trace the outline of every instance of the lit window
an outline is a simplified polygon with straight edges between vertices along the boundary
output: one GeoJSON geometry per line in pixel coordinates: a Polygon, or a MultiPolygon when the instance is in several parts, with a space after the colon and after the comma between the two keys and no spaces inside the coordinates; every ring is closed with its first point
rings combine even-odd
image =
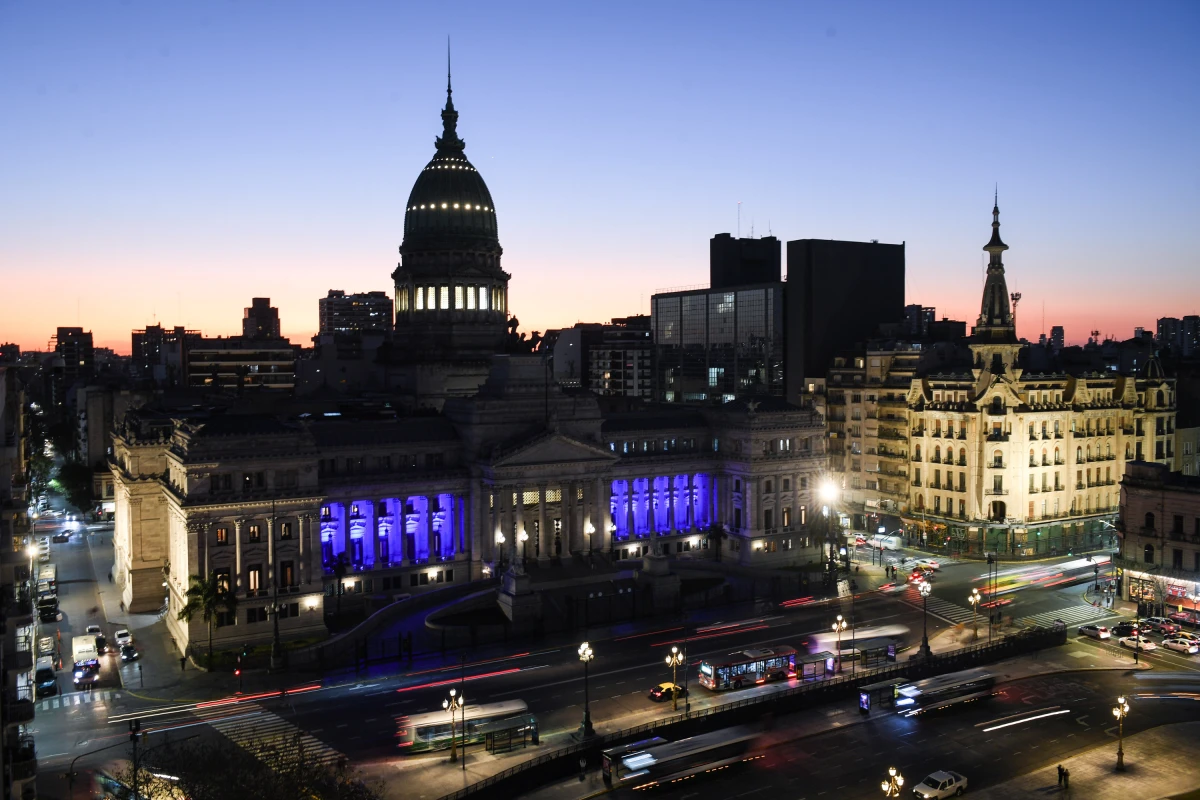
{"type": "Polygon", "coordinates": [[[464,309],[464,287],[460,285],[456,285],[454,288],[454,309],[464,309]]]}
{"type": "Polygon", "coordinates": [[[425,297],[423,287],[417,287],[415,298],[416,302],[415,306],[416,310],[424,310],[424,299],[425,297]]]}
{"type": "Polygon", "coordinates": [[[479,301],[478,305],[480,310],[486,310],[489,308],[488,301],[487,287],[480,286],[478,291],[479,297],[479,301]]]}
{"type": "Polygon", "coordinates": [[[442,286],[440,289],[440,303],[439,308],[444,309],[449,309],[449,286],[442,286]]]}
{"type": "Polygon", "coordinates": [[[475,287],[466,287],[466,308],[473,311],[476,307],[476,294],[475,287]]]}

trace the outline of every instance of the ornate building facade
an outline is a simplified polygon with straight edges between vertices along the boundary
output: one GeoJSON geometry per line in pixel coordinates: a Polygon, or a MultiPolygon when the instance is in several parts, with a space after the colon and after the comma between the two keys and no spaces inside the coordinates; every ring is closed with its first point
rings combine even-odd
{"type": "Polygon", "coordinates": [[[1027,368],[1027,345],[1018,341],[1001,254],[1008,249],[999,236],[999,207],[993,209],[992,238],[984,248],[990,257],[980,314],[970,339],[961,344],[895,343],[869,350],[832,369],[827,380],[826,412],[831,446],[831,469],[844,474],[848,501],[863,512],[896,513],[917,536],[968,551],[1031,554],[1098,545],[1110,538],[1119,503],[1118,484],[1129,460],[1155,460],[1170,467],[1174,459],[1175,385],[1153,358],[1138,374],[1059,369],[1037,371],[1027,368]]]}

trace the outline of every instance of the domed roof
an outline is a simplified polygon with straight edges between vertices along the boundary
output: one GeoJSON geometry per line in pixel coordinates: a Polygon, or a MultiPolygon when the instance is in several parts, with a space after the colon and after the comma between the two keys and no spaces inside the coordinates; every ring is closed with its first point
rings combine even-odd
{"type": "Polygon", "coordinates": [[[412,189],[406,205],[403,250],[461,246],[499,248],[495,210],[489,190],[478,171],[465,156],[465,142],[458,137],[456,130],[458,114],[452,103],[452,91],[448,85],[447,105],[442,112],[443,135],[435,140],[436,154],[419,175],[412,189]]]}

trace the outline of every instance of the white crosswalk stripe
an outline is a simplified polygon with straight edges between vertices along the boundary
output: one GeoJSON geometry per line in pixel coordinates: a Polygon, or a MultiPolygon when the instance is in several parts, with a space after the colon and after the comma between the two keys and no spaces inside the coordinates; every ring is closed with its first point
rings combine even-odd
{"type": "MultiPolygon", "coordinates": [[[[953,624],[971,622],[973,615],[972,610],[955,604],[931,594],[927,599],[928,613],[953,624]]],[[[919,609],[923,607],[923,602],[918,589],[914,586],[909,586],[902,597],[903,601],[919,609]]]]}
{"type": "Polygon", "coordinates": [[[90,692],[74,692],[43,700],[37,705],[37,710],[43,712],[68,706],[75,706],[85,703],[106,704],[110,701],[120,699],[122,693],[112,690],[102,690],[90,692]]]}
{"type": "Polygon", "coordinates": [[[1050,627],[1055,621],[1060,620],[1068,625],[1073,625],[1102,620],[1119,616],[1112,611],[1088,605],[1077,605],[1053,611],[1045,612],[1020,619],[1019,624],[1029,627],[1038,626],[1050,627]]]}
{"type": "Polygon", "coordinates": [[[231,718],[210,717],[205,720],[210,725],[253,756],[271,765],[278,765],[301,761],[334,764],[345,758],[343,754],[275,714],[254,705],[249,707],[240,707],[241,713],[231,718]]]}

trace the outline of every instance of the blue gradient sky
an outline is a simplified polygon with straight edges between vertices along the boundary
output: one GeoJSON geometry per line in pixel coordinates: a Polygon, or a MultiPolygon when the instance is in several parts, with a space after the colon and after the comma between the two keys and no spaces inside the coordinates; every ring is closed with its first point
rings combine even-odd
{"type": "Polygon", "coordinates": [[[1065,324],[1069,341],[1082,341],[1092,327],[1123,338],[1161,316],[1200,312],[1196,222],[1200,215],[1199,3],[1010,3],[520,3],[0,3],[0,339],[43,348],[56,325],[83,324],[103,343],[127,353],[130,329],[155,321],[233,334],[251,296],[269,296],[280,308],[284,332],[306,342],[317,326],[317,299],[329,289],[390,291],[407,195],[440,130],[447,34],[452,35],[459,130],[495,198],[513,311],[530,330],[645,311],[656,288],[706,282],[708,237],[737,228],[737,202],[742,201],[742,234],[908,242],[908,299],[973,322],[978,306],[994,182],[999,182],[1010,289],[1022,291],[1019,332],[1034,339],[1045,325],[1065,324]]]}

